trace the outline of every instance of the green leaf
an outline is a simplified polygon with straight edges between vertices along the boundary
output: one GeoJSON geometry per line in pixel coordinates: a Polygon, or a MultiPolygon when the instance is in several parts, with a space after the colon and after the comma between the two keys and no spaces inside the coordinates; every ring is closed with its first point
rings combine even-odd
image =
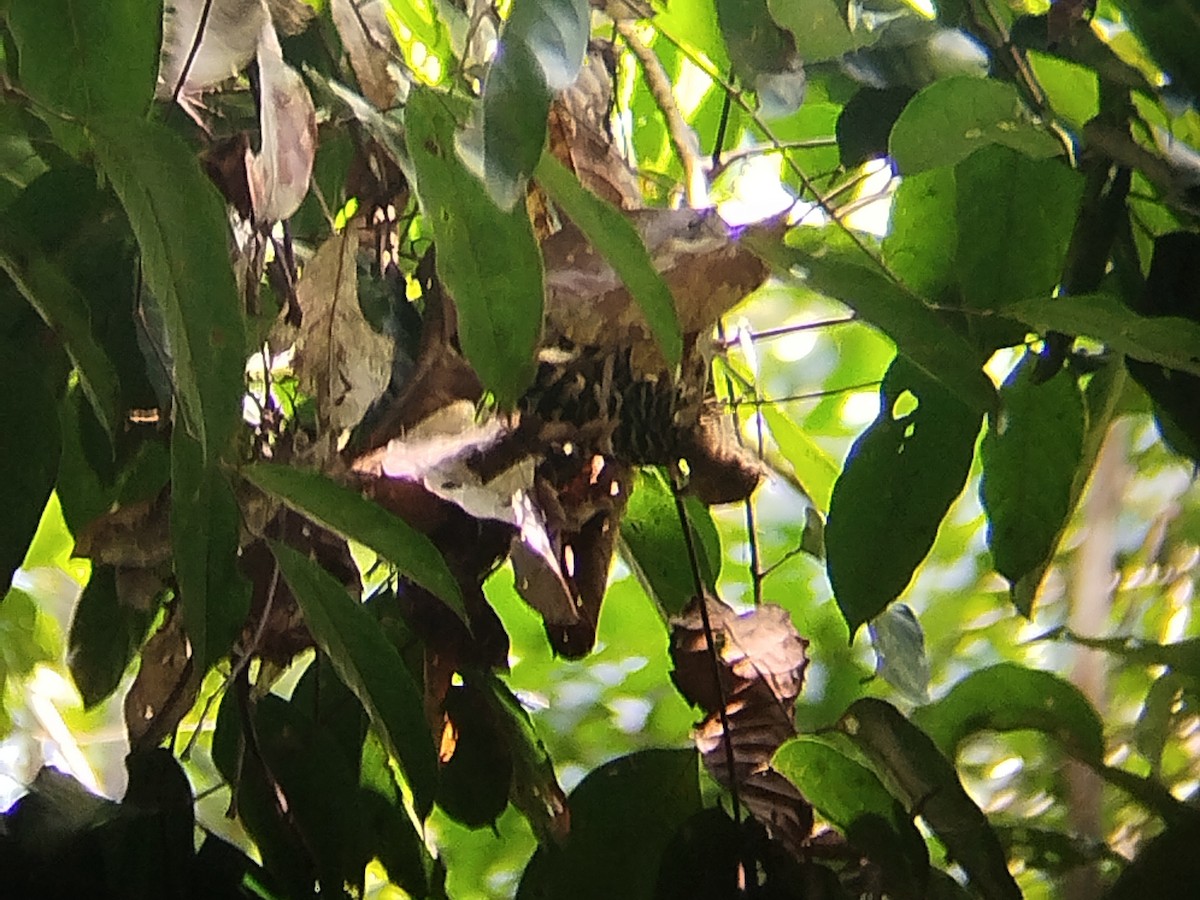
{"type": "MultiPolygon", "coordinates": [[[[942,166],[904,177],[896,191],[893,201],[890,229],[882,244],[883,260],[899,278],[919,295],[945,305],[959,306],[956,253],[959,242],[956,167],[942,166]]],[[[989,239],[989,246],[998,243],[989,239]]]]}
{"type": "Polygon", "coordinates": [[[821,815],[845,835],[848,841],[882,867],[885,885],[898,896],[924,896],[921,887],[928,876],[929,860],[924,841],[910,818],[872,771],[843,752],[828,739],[815,736],[800,736],[785,742],[771,759],[771,766],[794,784],[821,815]]]}
{"type": "Polygon", "coordinates": [[[1098,339],[1115,351],[1137,359],[1200,376],[1200,324],[1177,316],[1141,316],[1131,310],[1112,294],[1082,294],[1051,299],[1025,300],[1006,307],[1004,313],[1023,322],[1041,334],[1053,331],[1098,339]]]}
{"type": "Polygon", "coordinates": [[[838,466],[826,451],[811,438],[806,431],[797,425],[776,406],[766,405],[760,409],[783,456],[791,466],[797,480],[819,511],[824,514],[828,512],[834,485],[840,473],[838,466]]]}
{"type": "Polygon", "coordinates": [[[241,515],[235,495],[223,472],[214,465],[205,465],[202,447],[182,429],[177,428],[172,432],[170,528],[175,572],[182,606],[184,626],[199,670],[202,674],[228,652],[239,632],[250,608],[250,585],[241,574],[238,563],[241,515]]]}
{"type": "Polygon", "coordinates": [[[923,703],[927,701],[930,676],[930,663],[926,651],[924,632],[912,609],[905,604],[892,604],[871,622],[869,631],[877,659],[876,673],[893,687],[901,697],[912,702],[923,703]]]}
{"type": "Polygon", "coordinates": [[[385,741],[390,753],[399,761],[411,789],[418,813],[423,819],[432,807],[437,783],[437,757],[424,715],[422,695],[393,645],[386,638],[368,611],[348,594],[343,586],[319,565],[286,545],[271,541],[272,550],[318,645],[329,657],[340,679],[356,696],[385,741]]]}
{"type": "Polygon", "coordinates": [[[7,16],[18,54],[21,87],[47,106],[83,119],[105,114],[142,115],[148,109],[154,92],[161,38],[162,0],[113,0],[100,4],[84,0],[10,0],[7,16]]]}
{"type": "Polygon", "coordinates": [[[774,21],[790,31],[795,41],[795,50],[806,63],[812,63],[839,58],[865,44],[851,31],[846,18],[846,6],[835,0],[766,0],[774,21]]]}
{"type": "Polygon", "coordinates": [[[143,640],[153,619],[154,611],[138,609],[122,604],[118,594],[114,567],[104,566],[95,568],[72,616],[68,641],[67,663],[73,680],[87,709],[91,709],[114,692],[143,640]]]}
{"type": "Polygon", "coordinates": [[[416,173],[416,188],[422,207],[432,225],[436,244],[438,274],[454,300],[462,349],[486,386],[494,392],[502,403],[513,404],[530,382],[534,373],[533,357],[541,331],[544,300],[541,256],[526,212],[522,206],[507,214],[498,210],[479,181],[465,169],[454,153],[454,118],[438,96],[425,88],[412,91],[406,110],[409,150],[416,173]]]}
{"type": "Polygon", "coordinates": [[[905,590],[917,567],[930,550],[941,521],[967,480],[981,418],[941,385],[922,374],[909,362],[898,357],[886,373],[880,392],[880,415],[854,443],[842,474],[834,487],[825,534],[827,567],[836,600],[853,635],[859,626],[878,615],[905,590]]]}
{"type": "Polygon", "coordinates": [[[87,302],[67,277],[48,259],[31,246],[24,246],[10,232],[12,227],[5,227],[0,233],[0,269],[7,273],[19,291],[60,339],[79,372],[81,386],[110,440],[114,441],[120,422],[118,379],[112,362],[93,336],[87,302]]]}
{"type": "Polygon", "coordinates": [[[900,172],[906,176],[940,166],[955,164],[971,155],[976,149],[991,144],[1001,144],[1034,158],[1054,157],[1064,152],[1058,139],[1029,121],[1016,90],[1011,85],[988,78],[958,76],[937,81],[918,93],[899,116],[893,129],[889,143],[891,155],[900,172]]]}
{"type": "MultiPolygon", "coordinates": [[[[647,469],[639,471],[621,525],[621,538],[633,563],[657,601],[668,616],[678,615],[696,594],[695,577],[691,567],[671,486],[661,472],[647,469]]],[[[692,526],[702,582],[707,589],[714,591],[722,557],[719,537],[709,510],[694,498],[685,501],[688,518],[692,526]]]]}
{"type": "Polygon", "coordinates": [[[932,740],[891,705],[875,698],[863,698],[852,704],[837,726],[867,758],[894,795],[903,802],[908,810],[921,816],[946,847],[947,854],[964,870],[972,886],[987,900],[1020,900],[1022,894],[1008,869],[1004,849],[982,811],[966,793],[950,761],[941,754],[932,740]]]}
{"type": "Polygon", "coordinates": [[[1005,146],[989,146],[979,150],[955,166],[958,235],[955,271],[962,288],[963,303],[972,308],[995,309],[1029,297],[1049,295],[1062,275],[1068,246],[1082,196],[1083,177],[1059,160],[1030,158],[1005,146]]]}
{"type": "Polygon", "coordinates": [[[220,456],[240,420],[246,355],[243,316],[230,262],[225,207],[211,182],[203,174],[194,154],[180,139],[158,123],[134,119],[97,119],[90,128],[96,155],[124,207],[141,250],[146,284],[162,306],[173,365],[174,391],[184,426],[200,442],[205,460],[220,456]]]}
{"type": "Polygon", "coordinates": [[[571,830],[562,846],[542,845],[527,865],[516,900],[557,900],[568,896],[577,900],[610,900],[616,896],[632,900],[651,900],[663,852],[678,829],[701,808],[697,754],[690,750],[646,750],[614,760],[592,771],[570,795],[571,830]]]}
{"type": "Polygon", "coordinates": [[[1171,79],[1195,97],[1200,95],[1200,63],[1194,51],[1200,43],[1200,13],[1190,0],[1125,0],[1121,5],[1122,13],[1130,26],[1171,79]]]}
{"type": "Polygon", "coordinates": [[[993,418],[981,445],[982,475],[980,494],[988,519],[988,544],[998,571],[1013,585],[1050,560],[1072,508],[1072,487],[1082,460],[1085,414],[1082,396],[1072,374],[1065,368],[1044,384],[1035,383],[1036,356],[1028,352],[1006,381],[1001,391],[1002,408],[998,418],[993,418]]]}
{"type": "Polygon", "coordinates": [[[868,268],[866,258],[852,258],[847,250],[830,245],[828,232],[819,229],[795,228],[788,234],[787,245],[770,254],[779,257],[785,268],[795,265],[804,271],[806,284],[821,293],[844,302],[890,338],[902,355],[973,408],[982,411],[993,408],[996,401],[995,389],[981,369],[982,360],[968,341],[950,328],[937,313],[876,268],[868,268]]]}
{"type": "Polygon", "coordinates": [[[0,394],[0,430],[6,437],[0,444],[0,470],[5,476],[0,482],[0,507],[5,512],[0,518],[0,600],[8,590],[14,570],[22,564],[54,486],[60,458],[60,426],[56,399],[48,370],[54,369],[37,344],[29,344],[23,336],[11,335],[0,338],[0,368],[6,388],[0,394]]]}
{"type": "Polygon", "coordinates": [[[629,289],[631,295],[642,311],[669,367],[678,367],[682,353],[682,336],[671,291],[656,269],[638,232],[628,218],[612,205],[583,188],[578,179],[550,154],[544,154],[536,172],[538,182],[612,267],[629,289]]]}
{"type": "Polygon", "coordinates": [[[459,586],[439,551],[427,537],[378,505],[316,472],[309,472],[278,464],[256,463],[244,468],[241,473],[256,486],[282,500],[289,506],[326,528],[366,546],[397,567],[402,574],[440,598],[466,624],[468,619],[459,586]]]}
{"type": "Polygon", "coordinates": [[[546,120],[552,95],[572,85],[582,64],[590,30],[590,11],[586,0],[513,0],[511,14],[503,30],[494,59],[487,72],[483,90],[482,152],[481,169],[489,194],[502,210],[510,211],[521,197],[542,153],[546,132],[546,120]]]}
{"type": "Polygon", "coordinates": [[[1002,663],[973,673],[957,683],[943,699],[915,711],[914,719],[948,757],[953,758],[963,740],[981,730],[1006,731],[1029,729],[1043,732],[1055,738],[1073,755],[1087,762],[1099,763],[1103,756],[1103,728],[1097,713],[1077,687],[1051,673],[1029,669],[1012,663],[1002,663]]]}

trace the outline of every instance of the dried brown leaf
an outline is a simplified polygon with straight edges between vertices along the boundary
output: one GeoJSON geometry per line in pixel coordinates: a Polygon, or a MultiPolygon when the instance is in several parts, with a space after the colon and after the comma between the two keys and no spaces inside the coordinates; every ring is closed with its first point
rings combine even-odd
{"type": "Polygon", "coordinates": [[[296,337],[295,368],[302,388],[316,398],[318,421],[323,430],[338,432],[357,423],[370,405],[385,389],[390,378],[394,346],[390,339],[374,331],[364,317],[358,302],[357,273],[358,231],[347,227],[343,232],[328,239],[304,268],[296,291],[304,318],[296,337]]]}
{"type": "MultiPolygon", "coordinates": [[[[657,271],[662,275],[672,293],[681,330],[685,337],[708,334],[718,319],[766,279],[768,267],[744,245],[713,210],[642,209],[626,213],[642,237],[657,271]]],[[[567,226],[544,242],[547,344],[564,338],[576,346],[611,348],[632,347],[634,374],[652,375],[666,368],[642,311],[612,267],[575,227],[567,226]]]]}
{"type": "Polygon", "coordinates": [[[132,751],[154,748],[173,731],[194,703],[198,694],[201,674],[194,664],[190,645],[183,630],[180,609],[175,605],[164,623],[143,647],[138,674],[125,699],[124,712],[127,730],[132,751]]]}
{"type": "MultiPolygon", "coordinates": [[[[194,96],[232,77],[242,70],[254,55],[262,27],[270,18],[264,0],[211,0],[199,46],[187,70],[180,96],[194,96]]],[[[175,0],[164,5],[163,22],[163,35],[157,91],[160,97],[167,99],[172,97],[196,39],[207,0],[175,0]]]]}
{"type": "Polygon", "coordinates": [[[380,0],[361,2],[354,0],[332,0],[330,7],[332,18],[364,97],[381,110],[391,108],[396,102],[401,83],[393,73],[393,60],[396,50],[395,40],[385,16],[384,5],[380,0]]]}
{"type": "Polygon", "coordinates": [[[248,172],[252,204],[256,218],[261,223],[282,221],[294,214],[307,194],[315,155],[317,130],[313,102],[301,75],[284,62],[277,34],[269,20],[262,25],[257,48],[260,89],[261,150],[249,161],[248,172]]]}
{"type": "Polygon", "coordinates": [[[719,693],[714,683],[711,653],[704,633],[699,604],[695,599],[680,617],[673,621],[671,652],[674,666],[672,677],[682,694],[708,714],[693,735],[706,766],[716,780],[727,787],[735,783],[742,802],[770,833],[798,855],[812,828],[812,809],[792,784],[770,768],[770,760],[780,745],[795,734],[794,703],[800,691],[807,662],[807,641],[797,633],[786,610],[774,604],[764,604],[741,616],[719,600],[707,598],[708,610],[716,652],[721,688],[719,693]],[[731,773],[721,714],[722,699],[728,726],[733,769],[731,773]]]}

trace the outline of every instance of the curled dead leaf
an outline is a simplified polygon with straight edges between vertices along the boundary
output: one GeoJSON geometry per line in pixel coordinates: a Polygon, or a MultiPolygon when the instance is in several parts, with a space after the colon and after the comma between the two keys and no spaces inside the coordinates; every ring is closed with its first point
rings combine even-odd
{"type": "Polygon", "coordinates": [[[282,221],[294,214],[307,194],[314,161],[317,135],[315,109],[307,88],[299,73],[285,63],[275,29],[268,18],[262,25],[257,46],[257,57],[260,80],[260,106],[261,150],[249,159],[247,167],[252,206],[257,220],[261,223],[282,221]]]}
{"type": "Polygon", "coordinates": [[[183,630],[181,610],[176,603],[163,624],[142,648],[140,666],[134,682],[125,698],[124,711],[126,726],[132,750],[152,749],[173,731],[194,703],[198,695],[201,675],[193,661],[191,646],[183,630]]]}
{"type": "Polygon", "coordinates": [[[774,751],[795,733],[794,708],[807,664],[807,641],[798,634],[785,608],[766,603],[740,616],[725,603],[711,597],[706,599],[715,647],[710,650],[704,632],[699,603],[695,598],[681,616],[672,621],[671,655],[674,666],[672,677],[683,696],[709,714],[696,729],[694,738],[705,765],[716,780],[728,788],[735,783],[741,800],[768,831],[798,857],[813,825],[812,809],[793,785],[769,767],[774,751]],[[732,769],[726,750],[722,704],[732,752],[732,769]],[[715,651],[720,690],[714,681],[712,655],[715,651]]]}
{"type": "Polygon", "coordinates": [[[380,0],[368,0],[362,3],[355,0],[332,0],[330,7],[331,15],[363,95],[377,107],[386,110],[395,105],[402,83],[395,69],[394,61],[398,56],[398,47],[385,15],[385,3],[380,0]]]}
{"type": "Polygon", "coordinates": [[[348,228],[324,242],[305,267],[296,290],[302,313],[302,322],[295,336],[295,369],[302,388],[316,398],[318,423],[323,433],[340,431],[357,424],[373,401],[383,393],[390,379],[394,346],[390,339],[374,331],[363,315],[358,300],[357,261],[358,229],[348,228]]]}

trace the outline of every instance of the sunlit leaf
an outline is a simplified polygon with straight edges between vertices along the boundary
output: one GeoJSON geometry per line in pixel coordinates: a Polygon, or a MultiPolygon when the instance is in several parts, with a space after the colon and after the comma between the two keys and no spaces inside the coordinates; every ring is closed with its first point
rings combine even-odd
{"type": "Polygon", "coordinates": [[[276,464],[258,463],[243,469],[243,474],[255,485],[279,498],[293,508],[334,532],[365,545],[396,566],[401,573],[439,597],[466,623],[467,619],[459,587],[438,550],[427,537],[377,504],[319,474],[276,464]]]}
{"type": "Polygon", "coordinates": [[[677,829],[701,807],[697,756],[693,750],[646,750],[615,760],[592,771],[570,795],[571,835],[560,847],[544,846],[537,850],[526,869],[517,893],[518,900],[549,900],[570,897],[580,900],[611,900],[615,895],[635,900],[651,900],[662,854],[677,829]]]}
{"type": "Polygon", "coordinates": [[[1052,157],[1063,153],[1062,144],[1045,130],[1032,124],[1014,87],[998,80],[959,76],[938,81],[918,93],[899,116],[892,131],[889,144],[891,155],[902,174],[909,175],[939,166],[956,164],[987,144],[1001,144],[1034,158],[1052,157]]]}
{"type": "Polygon", "coordinates": [[[763,406],[761,411],[782,454],[791,466],[797,480],[822,513],[827,513],[834,485],[840,473],[838,466],[826,451],[815,442],[810,435],[774,405],[763,406]]]}
{"type": "Polygon", "coordinates": [[[939,383],[932,381],[907,361],[897,357],[880,386],[880,414],[855,443],[833,491],[825,536],[828,570],[835,597],[852,632],[879,613],[905,590],[917,567],[930,550],[943,517],[966,483],[981,418],[939,383]]]}
{"type": "Polygon", "coordinates": [[[915,711],[914,719],[948,757],[953,758],[963,739],[981,730],[1005,731],[1031,729],[1050,734],[1075,755],[1085,760],[1099,761],[1103,754],[1103,729],[1098,715],[1077,687],[1051,673],[1030,669],[1011,663],[1002,663],[972,673],[956,684],[943,699],[915,711]]]}
{"type": "Polygon", "coordinates": [[[523,207],[504,214],[495,206],[482,185],[458,160],[454,148],[455,120],[437,95],[425,89],[413,90],[405,112],[409,150],[417,176],[417,191],[432,226],[436,242],[438,274],[454,300],[462,349],[486,386],[504,403],[513,403],[532,379],[533,355],[541,330],[544,299],[541,259],[528,217],[523,207]]]}
{"type": "Polygon", "coordinates": [[[432,806],[437,780],[436,753],[426,724],[421,693],[393,645],[386,639],[375,621],[363,606],[354,600],[340,583],[317,564],[286,545],[273,542],[271,546],[283,574],[298,601],[307,624],[319,646],[327,654],[343,683],[355,694],[386,741],[390,753],[399,761],[412,792],[419,815],[425,816],[432,806]]]}
{"type": "MultiPolygon", "coordinates": [[[[589,6],[584,0],[514,0],[511,14],[501,34],[495,58],[489,68],[483,87],[481,147],[463,148],[469,156],[481,151],[479,166],[490,195],[501,209],[510,211],[522,194],[541,156],[546,134],[546,118],[552,96],[572,84],[583,62],[589,31],[589,6]]],[[[480,136],[467,137],[467,144],[480,143],[480,136]]]]}
{"type": "Polygon", "coordinates": [[[827,738],[800,735],[781,746],[771,760],[771,765],[797,787],[821,815],[842,832],[850,843],[882,867],[885,884],[899,896],[919,896],[929,867],[928,852],[911,818],[870,770],[841,751],[827,738]]]}
{"type": "Polygon", "coordinates": [[[980,449],[982,462],[981,499],[989,518],[988,540],[997,570],[1014,585],[1046,562],[1052,555],[1071,508],[1072,488],[1081,460],[1085,416],[1082,396],[1071,373],[1065,368],[1044,384],[1034,383],[1035,356],[1027,355],[1007,380],[1001,392],[1001,413],[992,419],[980,449]]]}
{"type": "Polygon", "coordinates": [[[795,41],[795,49],[802,59],[810,63],[837,58],[858,48],[865,42],[852,33],[846,18],[846,7],[834,0],[766,0],[774,19],[780,26],[789,29],[795,41]]]}
{"type": "Polygon", "coordinates": [[[655,268],[645,245],[631,221],[611,204],[588,192],[570,172],[550,154],[544,154],[537,170],[538,182],[608,262],[626,285],[635,302],[639,305],[670,369],[678,365],[682,351],[682,336],[671,292],[655,268]]]}
{"type": "MultiPolygon", "coordinates": [[[[621,538],[638,571],[667,615],[678,615],[696,594],[696,578],[691,566],[671,486],[660,472],[644,470],[639,473],[621,524],[621,538]]],[[[711,516],[707,509],[691,497],[684,504],[692,528],[702,584],[714,592],[721,559],[720,540],[711,516]]]]}
{"type": "Polygon", "coordinates": [[[1082,194],[1083,177],[1058,160],[1034,159],[1001,144],[980,149],[955,167],[958,233],[955,271],[962,288],[963,303],[974,308],[997,309],[1010,302],[1050,294],[1061,277],[1068,246],[1082,194]]]}
{"type": "Polygon", "coordinates": [[[952,764],[940,752],[932,740],[891,705],[875,698],[864,698],[853,703],[837,726],[863,752],[892,792],[911,813],[920,815],[946,847],[947,853],[965,872],[972,887],[989,900],[1019,900],[1022,894],[1009,871],[1003,848],[983,813],[965,792],[952,764]]]}
{"type": "Polygon", "coordinates": [[[1131,310],[1112,294],[1084,294],[1047,299],[1025,300],[1006,307],[1005,313],[1025,323],[1042,334],[1052,331],[1098,339],[1116,351],[1137,359],[1200,376],[1200,324],[1177,316],[1141,316],[1131,310]]]}

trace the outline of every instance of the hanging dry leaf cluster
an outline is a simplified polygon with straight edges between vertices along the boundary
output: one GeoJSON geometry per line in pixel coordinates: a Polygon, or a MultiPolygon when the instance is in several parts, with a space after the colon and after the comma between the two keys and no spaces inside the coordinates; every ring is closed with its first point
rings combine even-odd
{"type": "MultiPolygon", "coordinates": [[[[512,410],[490,409],[482,383],[460,348],[455,302],[437,278],[432,249],[417,255],[405,232],[417,210],[400,155],[385,130],[360,127],[372,114],[359,109],[345,127],[353,149],[346,188],[360,203],[346,226],[310,251],[273,227],[293,215],[310,190],[317,136],[314,106],[304,79],[283,58],[278,35],[304,29],[310,9],[292,0],[216,0],[202,30],[199,1],[170,4],[165,22],[159,94],[177,100],[212,138],[206,168],[229,202],[239,238],[235,252],[249,311],[260,313],[259,284],[266,278],[282,310],[263,330],[269,354],[290,353],[290,374],[309,412],[283,411],[271,389],[272,368],[264,364],[255,445],[257,455],[315,469],[353,486],[428,537],[444,557],[461,590],[467,623],[421,586],[406,583],[396,596],[408,627],[423,642],[425,705],[433,733],[443,732],[443,763],[453,765],[456,729],[469,732],[489,717],[451,685],[457,672],[507,668],[508,636],[482,592],[483,580],[508,558],[519,593],[541,615],[553,650],[572,659],[590,652],[636,467],[665,466],[689,474],[688,488],[706,504],[743,501],[759,483],[761,466],[738,446],[716,404],[710,382],[711,336],[718,319],[767,278],[767,268],[712,211],[643,208],[637,178],[618,151],[607,126],[612,93],[611,53],[595,47],[580,79],[554,101],[549,118],[550,151],[592,192],[625,211],[672,295],[683,341],[682,364],[669,368],[640,307],[612,266],[535,186],[526,198],[545,264],[545,315],[534,383],[512,410]],[[242,70],[256,59],[258,124],[230,132],[214,89],[242,70]]],[[[811,831],[811,808],[767,763],[774,749],[794,731],[791,708],[803,679],[805,645],[779,607],[765,606],[744,617],[712,600],[724,701],[706,693],[708,654],[694,606],[675,626],[673,650],[679,689],[709,715],[696,734],[705,763],[777,837],[796,850],[811,831]],[[733,747],[733,773],[723,760],[722,701],[733,747]]],[[[240,563],[252,590],[251,611],[235,652],[277,670],[313,642],[263,537],[282,540],[315,558],[357,597],[362,588],[345,541],[292,513],[250,496],[240,563]]],[[[181,617],[175,611],[150,641],[126,713],[134,743],[154,744],[173,729],[194,700],[198,681],[181,617]]],[[[103,516],[80,547],[118,568],[127,584],[150,578],[152,594],[167,584],[163,496],[103,516]]],[[[379,4],[333,0],[331,14],[363,96],[379,110],[394,106],[405,91],[394,41],[379,4]]],[[[541,772],[529,805],[542,808],[548,834],[567,828],[561,789],[541,772]]],[[[123,600],[140,603],[127,585],[123,600]]]]}

